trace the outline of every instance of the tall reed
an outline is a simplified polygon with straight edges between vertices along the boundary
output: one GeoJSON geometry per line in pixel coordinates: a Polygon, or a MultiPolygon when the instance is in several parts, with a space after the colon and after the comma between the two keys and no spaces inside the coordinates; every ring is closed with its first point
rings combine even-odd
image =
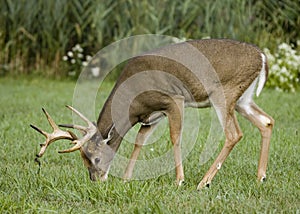
{"type": "Polygon", "coordinates": [[[300,1],[288,0],[227,0],[217,1],[209,0],[205,1],[191,0],[139,0],[54,0],[50,1],[22,0],[17,1],[11,0],[0,0],[0,75],[7,73],[15,75],[38,72],[50,76],[63,76],[67,74],[66,69],[62,67],[62,56],[76,44],[81,44],[87,54],[91,54],[114,41],[133,35],[142,34],[162,34],[192,39],[205,37],[230,38],[251,42],[263,47],[275,48],[279,42],[295,43],[300,37],[299,27],[300,23],[300,1]]]}

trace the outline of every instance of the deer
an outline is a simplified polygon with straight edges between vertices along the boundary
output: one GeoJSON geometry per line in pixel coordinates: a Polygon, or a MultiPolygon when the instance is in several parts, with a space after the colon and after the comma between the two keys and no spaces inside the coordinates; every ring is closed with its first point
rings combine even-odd
{"type": "Polygon", "coordinates": [[[33,125],[30,126],[46,137],[45,143],[41,144],[41,149],[36,157],[41,158],[49,145],[57,140],[66,139],[71,141],[74,146],[58,153],[69,153],[79,150],[85,166],[88,169],[91,181],[103,181],[107,180],[110,167],[125,134],[136,124],[142,124],[137,134],[132,153],[124,175],[124,180],[130,180],[133,173],[134,167],[142,147],[157,125],[163,118],[167,118],[170,132],[170,140],[173,146],[176,180],[176,184],[180,186],[184,181],[184,173],[181,155],[181,140],[185,107],[199,108],[214,107],[225,136],[225,142],[219,154],[198,185],[197,190],[210,186],[211,182],[234,147],[241,139],[243,135],[237,120],[236,112],[251,122],[259,130],[261,137],[261,147],[257,173],[258,182],[265,182],[271,135],[275,120],[258,107],[253,100],[254,93],[259,96],[267,80],[268,74],[268,67],[266,55],[255,45],[228,39],[204,39],[200,40],[192,40],[169,45],[141,54],[130,59],[117,80],[100,113],[96,124],[92,122],[72,106],[66,106],[84,121],[88,126],[69,124],[56,125],[46,110],[42,109],[50,125],[53,129],[53,133],[48,133],[33,125]],[[73,132],[60,129],[59,127],[78,129],[83,135],[80,139],[73,132]]]}

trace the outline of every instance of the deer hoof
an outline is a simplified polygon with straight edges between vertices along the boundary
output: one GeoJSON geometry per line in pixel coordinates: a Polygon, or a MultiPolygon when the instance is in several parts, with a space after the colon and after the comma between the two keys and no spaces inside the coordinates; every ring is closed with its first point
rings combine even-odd
{"type": "Polygon", "coordinates": [[[123,178],[123,182],[126,183],[128,183],[132,180],[129,178],[123,178]]]}
{"type": "Polygon", "coordinates": [[[205,188],[209,188],[210,186],[210,182],[207,182],[201,181],[198,186],[197,189],[197,190],[201,190],[205,188]]]}
{"type": "Polygon", "coordinates": [[[260,180],[261,184],[262,183],[266,182],[267,179],[264,175],[260,180]]]}
{"type": "Polygon", "coordinates": [[[184,183],[184,179],[180,179],[182,180],[177,180],[176,183],[177,186],[182,186],[184,183]]]}

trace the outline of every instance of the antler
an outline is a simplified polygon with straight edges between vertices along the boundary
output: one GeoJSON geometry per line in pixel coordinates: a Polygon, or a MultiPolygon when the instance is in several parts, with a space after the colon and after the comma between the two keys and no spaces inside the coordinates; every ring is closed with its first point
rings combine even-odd
{"type": "Polygon", "coordinates": [[[73,111],[75,113],[82,119],[86,122],[88,126],[87,127],[79,126],[81,125],[65,124],[59,125],[60,127],[64,127],[77,129],[84,133],[85,134],[82,138],[77,140],[78,139],[73,140],[74,145],[75,144],[72,148],[61,151],[58,152],[61,153],[67,153],[75,151],[81,148],[84,144],[86,142],[89,140],[97,133],[98,129],[96,125],[90,121],[83,115],[78,111],[72,107],[67,105],[66,107],[73,111]]]}
{"type": "Polygon", "coordinates": [[[52,143],[57,140],[64,139],[71,140],[73,144],[76,144],[71,148],[66,150],[60,151],[58,152],[61,153],[66,153],[75,151],[81,148],[85,142],[86,142],[98,131],[97,127],[79,112],[77,110],[70,106],[65,106],[68,108],[78,115],[81,118],[88,124],[88,127],[84,127],[79,125],[59,125],[60,127],[64,127],[77,129],[84,133],[84,135],[80,140],[73,132],[69,131],[64,131],[60,129],[58,127],[45,109],[42,109],[47,118],[48,121],[50,125],[53,129],[53,133],[48,133],[33,125],[30,125],[31,127],[46,137],[46,139],[45,143],[41,144],[40,143],[41,148],[40,153],[39,151],[38,157],[42,157],[42,156],[45,152],[47,147],[52,143]]]}
{"type": "Polygon", "coordinates": [[[46,116],[48,121],[50,125],[53,129],[53,131],[52,133],[48,133],[33,125],[30,125],[31,127],[46,137],[46,139],[45,143],[40,144],[41,148],[41,149],[38,155],[40,157],[43,155],[47,148],[50,144],[57,140],[64,139],[73,140],[77,139],[77,136],[73,133],[70,131],[64,131],[60,129],[59,128],[55,123],[51,117],[48,113],[43,107],[42,109],[43,111],[46,116]]]}

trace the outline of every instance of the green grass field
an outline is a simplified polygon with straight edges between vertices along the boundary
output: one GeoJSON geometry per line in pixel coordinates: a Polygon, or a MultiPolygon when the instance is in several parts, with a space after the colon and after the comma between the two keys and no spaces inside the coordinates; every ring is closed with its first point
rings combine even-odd
{"type": "MultiPolygon", "coordinates": [[[[10,78],[0,79],[0,144],[2,148],[0,152],[0,213],[203,213],[300,213],[300,155],[300,99],[299,92],[288,94],[265,89],[260,97],[256,99],[257,103],[276,120],[270,151],[267,182],[260,185],[256,181],[256,175],[260,144],[259,132],[247,121],[239,116],[240,124],[244,134],[242,141],[236,146],[220,171],[215,178],[210,188],[200,191],[196,191],[197,185],[219,151],[215,152],[212,158],[205,165],[199,165],[199,154],[206,136],[209,131],[209,124],[205,125],[205,119],[210,111],[206,110],[193,110],[201,115],[203,120],[196,144],[187,158],[184,162],[185,172],[185,185],[176,188],[174,171],[148,180],[135,180],[125,184],[119,177],[109,176],[108,181],[102,183],[98,182],[94,183],[89,180],[88,172],[84,167],[78,151],[71,154],[58,154],[57,150],[69,147],[67,143],[52,144],[41,160],[41,169],[38,175],[38,166],[34,161],[35,155],[39,150],[39,142],[43,142],[44,138],[28,126],[32,123],[46,130],[50,129],[40,107],[45,107],[57,123],[71,123],[71,114],[63,105],[72,104],[73,90],[76,83],[68,81],[58,81],[38,79],[25,79],[14,80],[10,78]]],[[[158,154],[161,150],[172,148],[169,143],[164,142],[160,145],[151,145],[158,154]]],[[[123,143],[119,152],[128,156],[132,145],[123,143]]],[[[151,151],[145,145],[140,158],[151,157],[151,151]]],[[[103,93],[108,94],[112,84],[106,83],[103,93]]],[[[99,96],[99,105],[104,102],[104,96],[99,96]]],[[[168,141],[168,133],[161,140],[168,141]]],[[[195,137],[188,135],[188,129],[184,136],[195,137]]]]}

